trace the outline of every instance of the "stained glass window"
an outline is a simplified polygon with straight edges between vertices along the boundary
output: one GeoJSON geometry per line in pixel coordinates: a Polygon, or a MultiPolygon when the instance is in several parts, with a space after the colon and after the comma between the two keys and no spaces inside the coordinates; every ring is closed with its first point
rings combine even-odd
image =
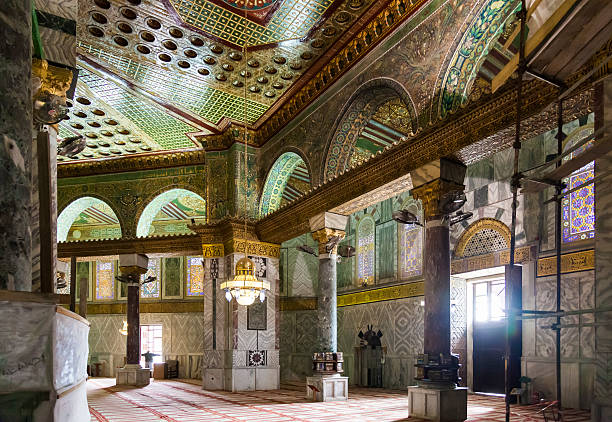
{"type": "Polygon", "coordinates": [[[400,259],[400,278],[407,278],[422,275],[422,261],[423,233],[422,227],[408,224],[400,224],[400,249],[399,253],[400,259]]]}
{"type": "Polygon", "coordinates": [[[158,298],[160,295],[160,286],[161,282],[160,265],[160,258],[150,258],[148,264],[148,270],[144,277],[146,279],[151,276],[156,277],[155,281],[141,285],[140,297],[144,298],[158,298]]]}
{"type": "Polygon", "coordinates": [[[115,285],[115,265],[114,261],[96,261],[96,300],[110,300],[114,299],[115,285]]]}
{"type": "Polygon", "coordinates": [[[359,223],[357,231],[357,272],[359,285],[372,284],[374,280],[374,251],[375,229],[375,220],[367,214],[359,223]]]}
{"type": "Polygon", "coordinates": [[[200,296],[204,295],[204,271],[202,263],[203,259],[202,257],[187,257],[187,296],[200,296]]]}
{"type": "MultiPolygon", "coordinates": [[[[593,238],[595,233],[595,195],[594,184],[593,183],[577,190],[564,197],[562,203],[562,220],[563,218],[562,236],[563,242],[570,242],[593,238]]],[[[570,190],[594,179],[594,161],[590,163],[572,173],[568,178],[564,179],[568,189],[570,190]]],[[[569,155],[568,159],[572,158],[580,154],[590,147],[590,144],[586,144],[569,155]]]]}

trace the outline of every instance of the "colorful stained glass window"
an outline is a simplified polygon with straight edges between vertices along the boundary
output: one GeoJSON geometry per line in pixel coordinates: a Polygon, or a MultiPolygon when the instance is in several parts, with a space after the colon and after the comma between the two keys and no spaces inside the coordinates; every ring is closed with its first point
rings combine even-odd
{"type": "Polygon", "coordinates": [[[113,300],[115,292],[115,265],[114,261],[96,261],[96,300],[113,300]]]}
{"type": "Polygon", "coordinates": [[[408,224],[399,224],[400,236],[400,249],[399,253],[400,259],[400,278],[407,278],[422,275],[422,256],[423,238],[422,227],[408,224]]]}
{"type": "MultiPolygon", "coordinates": [[[[593,182],[583,188],[577,190],[564,197],[562,203],[562,237],[564,243],[594,238],[595,230],[595,188],[593,182]]],[[[571,174],[568,178],[564,179],[568,189],[570,190],[590,181],[594,178],[594,162],[593,161],[571,174]]],[[[569,155],[568,159],[580,154],[590,147],[590,144],[586,144],[569,155]]]]}
{"type": "Polygon", "coordinates": [[[358,283],[361,285],[374,283],[374,256],[375,234],[375,221],[371,216],[367,215],[359,223],[357,231],[357,267],[358,283]]]}
{"type": "Polygon", "coordinates": [[[202,263],[203,259],[202,257],[187,257],[187,296],[200,296],[204,295],[204,271],[202,263]]]}
{"type": "Polygon", "coordinates": [[[160,298],[160,286],[161,282],[160,265],[160,258],[150,258],[148,264],[148,270],[144,277],[146,279],[151,276],[156,278],[156,280],[149,283],[143,284],[141,286],[140,296],[143,298],[160,298]]]}

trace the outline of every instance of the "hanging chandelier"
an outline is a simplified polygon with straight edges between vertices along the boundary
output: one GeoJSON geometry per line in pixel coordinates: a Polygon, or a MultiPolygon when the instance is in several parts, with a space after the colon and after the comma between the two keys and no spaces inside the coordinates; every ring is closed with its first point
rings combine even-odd
{"type": "Polygon", "coordinates": [[[231,280],[222,283],[220,288],[226,291],[226,299],[231,302],[232,298],[236,299],[237,303],[241,305],[246,306],[253,304],[257,296],[262,303],[265,299],[265,291],[270,289],[270,284],[268,281],[258,280],[254,274],[254,270],[255,266],[252,260],[246,257],[240,259],[237,263],[235,269],[235,277],[231,280]]]}
{"type": "Polygon", "coordinates": [[[234,278],[225,282],[221,283],[220,288],[226,291],[226,298],[230,303],[233,297],[239,305],[248,306],[252,304],[258,296],[261,302],[265,302],[265,291],[270,289],[270,282],[258,279],[255,275],[255,264],[247,255],[247,230],[248,208],[247,209],[248,169],[247,104],[248,94],[247,87],[248,69],[245,67],[248,62],[246,42],[243,48],[243,56],[245,60],[243,116],[244,131],[243,136],[244,148],[244,257],[237,261],[235,268],[235,274],[234,278]]]}

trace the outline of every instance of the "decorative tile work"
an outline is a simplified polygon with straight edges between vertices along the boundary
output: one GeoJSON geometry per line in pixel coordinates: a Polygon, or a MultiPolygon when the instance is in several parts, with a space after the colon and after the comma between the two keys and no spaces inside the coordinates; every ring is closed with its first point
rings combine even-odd
{"type": "MultiPolygon", "coordinates": [[[[80,41],[77,46],[89,54],[103,60],[114,70],[126,76],[138,84],[145,86],[152,92],[161,96],[171,103],[178,104],[214,124],[218,124],[223,117],[228,117],[240,122],[244,121],[244,96],[238,96],[212,87],[206,84],[201,80],[194,76],[166,71],[162,68],[144,63],[139,63],[125,56],[118,56],[80,41]],[[194,95],[195,91],[199,95],[194,95]]],[[[268,105],[247,99],[247,123],[252,124],[268,109],[268,105]]],[[[192,127],[191,132],[196,131],[192,127]]]]}
{"type": "Polygon", "coordinates": [[[443,78],[438,100],[438,114],[442,119],[452,110],[466,101],[468,92],[482,62],[486,57],[493,41],[497,39],[504,27],[504,23],[517,7],[517,3],[512,0],[494,0],[485,2],[483,7],[464,33],[460,44],[456,49],[450,64],[443,78]]]}
{"type": "Polygon", "coordinates": [[[164,149],[192,148],[196,144],[184,135],[187,133],[193,132],[197,129],[173,117],[156,105],[130,93],[125,89],[99,76],[90,68],[81,63],[79,81],[85,84],[95,96],[112,107],[131,121],[153,139],[164,149]]]}
{"type": "Polygon", "coordinates": [[[142,298],[159,298],[161,294],[160,286],[161,286],[161,258],[149,258],[148,265],[148,270],[144,277],[146,279],[151,276],[156,278],[154,281],[141,285],[140,296],[142,298]]]}
{"type": "Polygon", "coordinates": [[[268,173],[260,202],[259,216],[262,217],[276,210],[281,204],[283,193],[286,188],[287,183],[292,174],[297,167],[304,164],[303,160],[297,153],[289,152],[280,156],[276,161],[268,173]]]}
{"type": "Polygon", "coordinates": [[[115,296],[115,261],[96,261],[96,267],[95,288],[96,292],[95,296],[96,300],[113,300],[115,296]]]}
{"type": "Polygon", "coordinates": [[[356,250],[357,264],[357,279],[358,285],[364,285],[373,284],[375,272],[374,265],[374,254],[375,220],[370,216],[365,216],[359,223],[357,230],[357,246],[356,250]]]}
{"type": "Polygon", "coordinates": [[[187,267],[186,296],[204,296],[204,270],[201,257],[187,257],[187,267]]]}
{"type": "Polygon", "coordinates": [[[260,25],[238,14],[205,0],[171,0],[172,5],[183,21],[214,36],[240,47],[245,45],[252,46],[273,43],[289,39],[297,39],[305,36],[331,5],[333,0],[286,0],[274,14],[270,22],[265,26],[260,25]]]}

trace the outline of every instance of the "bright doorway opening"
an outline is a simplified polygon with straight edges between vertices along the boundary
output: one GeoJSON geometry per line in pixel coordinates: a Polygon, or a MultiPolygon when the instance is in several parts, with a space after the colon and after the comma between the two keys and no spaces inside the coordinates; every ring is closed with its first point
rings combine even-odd
{"type": "Polygon", "coordinates": [[[153,354],[153,358],[152,363],[159,363],[163,362],[162,333],[162,325],[141,325],[140,328],[141,356],[140,363],[143,368],[148,367],[144,354],[149,353],[153,354]]]}

